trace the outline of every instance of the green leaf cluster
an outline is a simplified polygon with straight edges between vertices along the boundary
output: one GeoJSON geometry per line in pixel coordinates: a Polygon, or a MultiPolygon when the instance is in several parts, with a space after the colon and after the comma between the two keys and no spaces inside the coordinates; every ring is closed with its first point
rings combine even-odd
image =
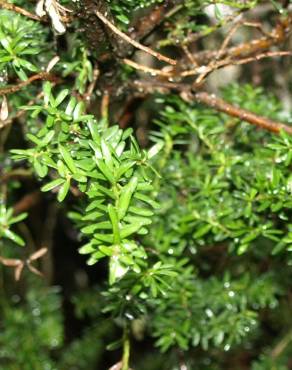
{"type": "Polygon", "coordinates": [[[46,49],[45,39],[46,41],[47,30],[38,23],[31,20],[28,20],[20,15],[11,15],[12,12],[1,10],[0,25],[0,42],[1,46],[0,53],[0,69],[4,80],[12,73],[16,74],[21,80],[27,80],[27,72],[36,72],[40,70],[39,59],[40,54],[46,49]]]}
{"type": "Polygon", "coordinates": [[[4,296],[2,296],[1,314],[2,319],[1,326],[0,343],[1,345],[0,358],[1,367],[10,370],[21,368],[25,370],[32,369],[45,369],[56,370],[55,363],[50,355],[50,351],[56,351],[63,343],[63,319],[61,311],[61,298],[58,292],[60,290],[54,287],[48,288],[38,286],[28,292],[25,298],[15,295],[11,298],[3,305],[3,300],[4,296]]]}
{"type": "Polygon", "coordinates": [[[11,226],[16,223],[20,222],[26,218],[27,217],[27,213],[22,213],[18,215],[13,215],[13,209],[8,207],[8,210],[4,204],[0,204],[0,240],[4,238],[7,239],[20,246],[24,246],[25,242],[18,234],[11,230],[11,226]]]}
{"type": "Polygon", "coordinates": [[[44,106],[31,106],[24,108],[31,110],[33,117],[46,116],[46,123],[36,134],[28,133],[27,137],[32,143],[32,147],[24,150],[13,150],[14,158],[18,160],[27,159],[41,179],[48,175],[51,177],[51,181],[42,187],[42,191],[57,191],[57,197],[60,202],[64,201],[71,187],[77,187],[88,199],[86,207],[81,214],[73,214],[73,218],[77,219],[82,232],[90,241],[79,250],[81,254],[91,254],[88,263],[93,264],[103,257],[110,256],[110,279],[111,283],[126,273],[129,268],[139,273],[143,264],[146,254],[142,246],[132,238],[134,234],[143,235],[147,233],[147,226],[151,223],[152,209],[158,207],[157,203],[152,199],[151,170],[150,158],[156,153],[159,147],[155,146],[149,152],[141,151],[130,129],[124,132],[116,126],[105,128],[104,124],[96,122],[92,116],[83,114],[84,105],[73,97],[69,98],[69,90],[63,90],[54,98],[50,83],[45,83],[44,88],[44,106]]]}

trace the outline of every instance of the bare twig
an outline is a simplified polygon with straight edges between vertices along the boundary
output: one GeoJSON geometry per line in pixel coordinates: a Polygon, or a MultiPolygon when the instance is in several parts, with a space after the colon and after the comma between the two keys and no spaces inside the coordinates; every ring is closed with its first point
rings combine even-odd
{"type": "Polygon", "coordinates": [[[247,27],[251,27],[256,29],[264,36],[268,37],[272,37],[272,34],[264,29],[263,24],[259,22],[245,21],[243,21],[242,24],[247,27]]]}
{"type": "MultiPolygon", "coordinates": [[[[257,53],[261,53],[269,49],[273,46],[277,45],[278,46],[286,40],[288,35],[291,30],[292,22],[292,14],[290,14],[286,17],[279,20],[279,21],[274,29],[265,37],[264,37],[246,42],[240,44],[224,50],[224,53],[220,56],[223,57],[235,58],[242,57],[240,58],[251,56],[257,53]]],[[[218,50],[207,50],[199,52],[194,55],[199,64],[203,63],[206,64],[211,60],[215,58],[218,50]]],[[[183,64],[183,59],[180,63],[183,64]]]]}
{"type": "Polygon", "coordinates": [[[40,258],[45,254],[47,253],[47,248],[43,247],[31,255],[30,255],[28,259],[24,260],[18,259],[10,259],[0,256],[0,263],[1,263],[5,266],[9,267],[13,267],[15,269],[14,272],[15,280],[17,281],[19,280],[24,267],[25,266],[33,273],[40,276],[44,275],[37,269],[32,265],[32,262],[40,258]]]}
{"type": "Polygon", "coordinates": [[[181,72],[180,75],[182,77],[187,77],[196,75],[200,75],[196,81],[197,85],[209,74],[214,71],[221,68],[226,67],[233,65],[241,65],[249,63],[263,59],[274,57],[285,56],[291,56],[292,52],[288,51],[277,51],[273,52],[268,52],[260,54],[250,57],[239,59],[232,59],[228,58],[218,61],[206,66],[200,66],[193,69],[181,72]]]}
{"type": "Polygon", "coordinates": [[[83,96],[84,99],[86,100],[90,100],[91,97],[95,87],[97,81],[100,73],[98,66],[96,65],[93,70],[93,76],[92,80],[87,89],[87,90],[83,96]]]}
{"type": "Polygon", "coordinates": [[[237,107],[217,97],[213,94],[209,94],[205,92],[199,92],[194,94],[194,99],[198,102],[208,106],[218,111],[225,113],[230,116],[232,116],[272,132],[279,133],[282,129],[292,135],[292,126],[289,126],[282,123],[271,120],[265,117],[260,116],[253,113],[244,109],[237,107]]]}
{"type": "Polygon", "coordinates": [[[198,64],[196,60],[194,55],[190,52],[188,45],[181,45],[182,49],[192,65],[196,67],[198,67],[198,64]]]}
{"type": "Polygon", "coordinates": [[[274,121],[268,118],[260,116],[249,111],[235,106],[212,94],[205,92],[193,92],[190,85],[177,83],[152,81],[135,81],[134,85],[139,88],[143,88],[152,92],[154,88],[159,89],[176,90],[182,93],[182,96],[189,101],[194,100],[211,108],[217,111],[222,112],[228,115],[239,119],[271,132],[278,133],[283,130],[292,135],[292,126],[290,126],[280,122],[274,121]]]}
{"type": "Polygon", "coordinates": [[[103,94],[102,98],[101,105],[100,111],[101,109],[101,118],[103,118],[106,122],[108,119],[109,111],[110,97],[109,93],[107,91],[103,94]]]}
{"type": "Polygon", "coordinates": [[[23,15],[31,19],[38,21],[46,21],[46,19],[42,17],[37,16],[37,15],[30,12],[24,9],[13,4],[7,2],[3,0],[0,0],[0,7],[5,9],[10,10],[23,15]]]}
{"type": "Polygon", "coordinates": [[[224,40],[217,54],[216,55],[215,59],[218,60],[224,52],[231,40],[233,36],[238,29],[241,25],[241,20],[240,20],[234,24],[231,28],[227,34],[227,35],[224,40]]]}
{"type": "Polygon", "coordinates": [[[205,78],[209,73],[209,69],[211,71],[216,68],[215,67],[217,63],[217,61],[219,61],[221,57],[224,53],[232,37],[241,25],[241,20],[240,20],[234,24],[231,28],[224,40],[220,48],[216,54],[214,59],[211,60],[207,66],[206,71],[203,72],[198,78],[196,82],[198,84],[200,84],[205,78]]]}
{"type": "Polygon", "coordinates": [[[140,40],[149,34],[166,19],[174,12],[176,11],[178,6],[180,7],[184,0],[164,0],[163,3],[156,6],[147,14],[141,18],[139,17],[137,21],[133,26],[133,30],[130,34],[131,38],[136,40],[140,40]]]}
{"type": "Polygon", "coordinates": [[[27,211],[33,207],[41,201],[41,192],[38,190],[37,190],[23,196],[14,206],[13,208],[14,210],[14,214],[19,214],[23,212],[27,211]]]}
{"type": "Polygon", "coordinates": [[[135,69],[145,73],[149,73],[154,76],[159,75],[159,76],[170,77],[174,74],[170,71],[166,71],[158,69],[153,68],[139,64],[131,60],[125,58],[124,60],[123,58],[123,62],[128,65],[135,69]]]}
{"type": "Polygon", "coordinates": [[[287,347],[290,343],[292,340],[292,330],[289,330],[287,334],[280,340],[272,351],[271,354],[272,359],[275,359],[279,357],[287,347]]]}
{"type": "Polygon", "coordinates": [[[27,169],[20,168],[18,169],[14,169],[7,173],[5,173],[0,177],[1,183],[4,183],[10,180],[11,179],[25,178],[32,177],[32,171],[27,169]]]}
{"type": "Polygon", "coordinates": [[[14,93],[20,90],[29,85],[33,82],[37,80],[45,80],[55,82],[59,79],[57,77],[49,73],[45,72],[41,72],[39,73],[34,75],[28,78],[28,80],[24,81],[21,82],[16,85],[8,86],[1,88],[0,89],[0,95],[4,95],[14,93]]]}
{"type": "Polygon", "coordinates": [[[233,65],[241,65],[267,58],[283,56],[291,56],[292,52],[288,51],[276,51],[274,52],[268,52],[257,55],[253,57],[249,57],[240,59],[232,59],[228,58],[221,60],[215,60],[208,65],[204,66],[196,66],[195,68],[178,73],[170,67],[170,69],[157,69],[142,65],[138,63],[128,59],[123,59],[123,62],[133,68],[142,72],[151,74],[153,76],[173,77],[178,78],[183,78],[192,76],[199,75],[196,81],[196,85],[200,85],[203,80],[212,72],[216,70],[221,68],[226,67],[233,65]]]}
{"type": "Polygon", "coordinates": [[[153,56],[159,60],[167,63],[172,65],[176,65],[176,61],[159,53],[148,47],[134,40],[126,34],[118,29],[115,25],[108,20],[104,15],[97,10],[95,10],[95,13],[100,20],[109,28],[121,38],[135,47],[153,56]]]}

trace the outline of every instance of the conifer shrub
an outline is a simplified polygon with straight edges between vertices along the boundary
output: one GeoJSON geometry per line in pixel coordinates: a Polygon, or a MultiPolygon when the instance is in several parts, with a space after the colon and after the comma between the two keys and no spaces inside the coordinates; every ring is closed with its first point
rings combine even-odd
{"type": "Polygon", "coordinates": [[[65,370],[131,370],[226,370],[287,370],[292,368],[291,272],[292,230],[291,216],[292,194],[291,38],[292,16],[289,1],[129,0],[42,0],[36,1],[0,0],[0,225],[1,299],[0,368],[6,370],[65,370]]]}

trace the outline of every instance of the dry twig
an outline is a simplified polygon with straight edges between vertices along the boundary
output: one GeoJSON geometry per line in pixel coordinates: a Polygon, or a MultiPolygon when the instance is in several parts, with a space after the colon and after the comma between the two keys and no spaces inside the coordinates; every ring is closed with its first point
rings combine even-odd
{"type": "Polygon", "coordinates": [[[43,276],[42,272],[35,268],[32,264],[32,262],[40,258],[45,254],[47,253],[47,248],[43,247],[31,255],[30,255],[28,259],[24,260],[18,259],[10,259],[0,256],[0,263],[1,263],[5,266],[9,267],[13,267],[15,269],[14,272],[15,280],[17,281],[19,280],[24,267],[27,266],[28,269],[33,273],[40,276],[43,276]]]}
{"type": "Polygon", "coordinates": [[[97,81],[100,73],[98,66],[96,65],[93,70],[93,76],[92,80],[87,89],[87,90],[83,96],[83,99],[88,100],[90,100],[91,97],[95,87],[97,81]]]}
{"type": "Polygon", "coordinates": [[[28,78],[28,80],[24,81],[21,82],[16,85],[8,86],[1,88],[0,89],[0,95],[4,95],[14,93],[20,90],[29,85],[33,82],[39,80],[45,80],[55,82],[57,82],[59,79],[55,76],[49,73],[45,72],[41,72],[39,73],[34,75],[28,78]]]}
{"type": "Polygon", "coordinates": [[[209,94],[205,92],[199,92],[194,94],[194,97],[197,102],[208,106],[216,110],[224,113],[228,115],[257,126],[259,127],[275,133],[279,133],[282,129],[292,135],[292,126],[289,126],[282,123],[271,120],[265,117],[260,116],[253,113],[244,109],[237,107],[217,97],[213,94],[209,94]]]}
{"type": "Polygon", "coordinates": [[[278,133],[283,130],[292,135],[292,127],[280,122],[274,121],[268,118],[257,115],[247,110],[240,108],[229,103],[220,98],[216,97],[214,94],[210,94],[206,92],[193,92],[191,88],[188,84],[179,84],[167,82],[151,81],[135,81],[134,86],[145,89],[151,92],[155,89],[176,90],[182,93],[181,96],[189,102],[190,100],[194,100],[211,108],[217,111],[222,112],[228,115],[239,119],[271,132],[278,133]]]}
{"type": "MultiPolygon", "coordinates": [[[[223,54],[220,56],[223,58],[229,57],[230,59],[235,58],[240,58],[252,56],[258,53],[262,53],[266,50],[268,50],[273,46],[278,46],[284,42],[289,34],[291,30],[292,20],[292,14],[290,14],[286,17],[279,20],[279,21],[274,29],[269,33],[265,33],[267,37],[261,37],[261,38],[242,43],[233,47],[225,49],[223,54]]],[[[216,50],[208,50],[199,52],[194,55],[197,62],[200,64],[204,63],[206,65],[209,61],[214,59],[219,51],[216,50]]],[[[180,62],[181,66],[187,63],[183,59],[180,62]]]]}
{"type": "Polygon", "coordinates": [[[97,10],[95,10],[95,12],[98,18],[109,28],[122,39],[137,48],[153,56],[159,60],[167,63],[172,65],[176,65],[176,61],[159,53],[148,47],[134,40],[123,32],[121,31],[112,23],[101,13],[97,10]]]}
{"type": "Polygon", "coordinates": [[[46,19],[30,12],[22,8],[10,3],[5,2],[7,1],[1,0],[0,1],[0,7],[5,9],[10,10],[25,16],[31,19],[38,21],[46,21],[46,19]]]}
{"type": "Polygon", "coordinates": [[[126,58],[122,61],[126,64],[135,69],[145,73],[149,73],[153,76],[160,75],[158,76],[170,77],[174,74],[173,73],[172,71],[166,71],[158,69],[153,68],[139,64],[138,63],[126,58]]]}

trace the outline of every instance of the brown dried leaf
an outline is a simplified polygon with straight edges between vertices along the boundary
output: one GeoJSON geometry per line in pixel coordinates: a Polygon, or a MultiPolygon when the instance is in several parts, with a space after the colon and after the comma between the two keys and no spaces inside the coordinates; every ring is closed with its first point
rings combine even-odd
{"type": "Polygon", "coordinates": [[[7,120],[8,116],[8,103],[7,99],[5,95],[3,95],[3,98],[1,106],[0,115],[0,120],[3,121],[7,120]]]}

